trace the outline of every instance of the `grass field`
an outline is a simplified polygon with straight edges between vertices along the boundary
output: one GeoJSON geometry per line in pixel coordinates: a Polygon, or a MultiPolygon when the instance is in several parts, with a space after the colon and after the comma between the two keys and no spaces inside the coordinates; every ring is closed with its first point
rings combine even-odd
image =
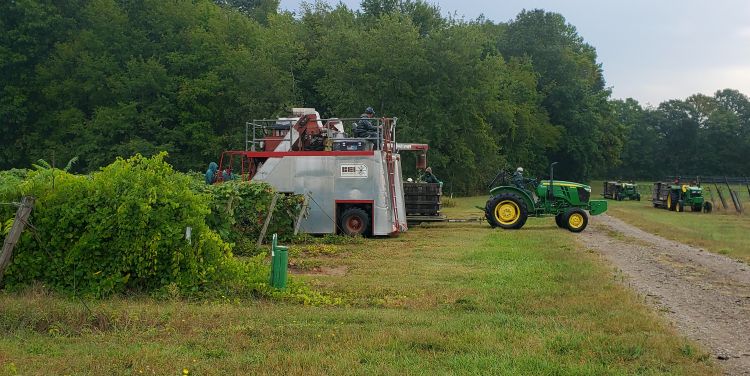
{"type": "MultiPolygon", "coordinates": [[[[344,299],[342,306],[313,307],[265,301],[209,302],[156,301],[145,297],[122,297],[84,303],[77,299],[57,296],[38,286],[22,293],[0,293],[0,374],[135,374],[178,375],[185,369],[190,375],[252,374],[486,374],[573,375],[662,374],[703,375],[719,373],[709,356],[693,343],[681,337],[618,283],[619,277],[595,255],[577,247],[574,234],[557,229],[552,220],[532,220],[520,231],[491,230],[483,221],[415,227],[399,238],[369,239],[359,244],[292,247],[292,262],[314,288],[344,299]]],[[[460,199],[449,211],[468,216],[481,214],[470,207],[484,202],[485,197],[460,199]]]]}
{"type": "MultiPolygon", "coordinates": [[[[750,216],[746,213],[740,215],[736,213],[729,198],[730,211],[720,209],[711,214],[695,213],[690,211],[682,212],[671,212],[665,209],[653,208],[650,199],[650,183],[639,183],[642,201],[617,201],[609,200],[609,214],[621,219],[646,231],[674,240],[704,248],[712,252],[723,254],[750,263],[750,216]]],[[[592,187],[592,197],[601,198],[602,182],[593,182],[592,187]]],[[[740,196],[744,203],[744,207],[750,210],[750,203],[746,192],[740,191],[745,187],[733,187],[741,192],[740,196]]],[[[721,206],[716,196],[716,206],[721,206]]]]}

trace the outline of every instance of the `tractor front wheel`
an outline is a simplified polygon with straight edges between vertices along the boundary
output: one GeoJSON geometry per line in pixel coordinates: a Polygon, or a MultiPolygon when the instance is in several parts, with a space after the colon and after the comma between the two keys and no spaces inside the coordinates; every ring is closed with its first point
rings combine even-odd
{"type": "Polygon", "coordinates": [[[356,207],[345,210],[341,217],[340,224],[342,231],[347,235],[353,236],[358,235],[365,235],[369,228],[370,224],[370,218],[364,210],[356,207]]]}
{"type": "Polygon", "coordinates": [[[487,220],[492,227],[500,227],[504,229],[520,229],[525,223],[528,217],[527,209],[522,199],[513,194],[505,193],[493,197],[486,203],[485,214],[487,220]]]}
{"type": "Polygon", "coordinates": [[[576,233],[583,231],[587,227],[588,221],[588,217],[587,213],[583,210],[579,208],[570,208],[564,215],[564,223],[566,228],[570,231],[576,233]]]}
{"type": "Polygon", "coordinates": [[[561,228],[565,228],[566,227],[564,221],[564,214],[562,213],[560,213],[555,216],[555,221],[557,226],[561,228]]]}

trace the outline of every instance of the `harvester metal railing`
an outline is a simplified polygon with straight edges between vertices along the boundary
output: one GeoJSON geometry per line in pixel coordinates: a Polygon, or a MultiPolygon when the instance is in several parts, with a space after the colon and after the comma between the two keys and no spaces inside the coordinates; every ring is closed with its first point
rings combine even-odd
{"type": "MultiPolygon", "coordinates": [[[[280,119],[255,119],[246,123],[245,130],[245,151],[256,151],[264,139],[268,136],[267,132],[271,127],[275,126],[279,129],[287,130],[282,142],[288,142],[291,150],[293,133],[291,130],[297,120],[296,118],[282,118],[280,119]]],[[[375,146],[376,150],[381,150],[386,143],[392,144],[392,150],[395,150],[395,131],[398,118],[375,118],[365,119],[375,123],[378,130],[378,137],[353,137],[349,136],[341,139],[346,140],[366,140],[372,142],[375,146]],[[392,137],[386,137],[385,126],[390,124],[389,135],[392,137]]],[[[341,122],[346,134],[347,128],[346,122],[352,121],[357,122],[364,118],[327,118],[325,119],[315,119],[322,124],[331,121],[341,122]]],[[[353,132],[353,128],[349,126],[351,134],[353,132]]]]}

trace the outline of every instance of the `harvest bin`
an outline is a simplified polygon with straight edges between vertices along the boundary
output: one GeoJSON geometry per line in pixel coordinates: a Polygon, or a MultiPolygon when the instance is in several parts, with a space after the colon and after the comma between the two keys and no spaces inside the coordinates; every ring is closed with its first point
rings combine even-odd
{"type": "Polygon", "coordinates": [[[439,183],[411,183],[403,182],[404,192],[404,198],[407,216],[439,216],[441,208],[441,199],[442,191],[439,183]]]}

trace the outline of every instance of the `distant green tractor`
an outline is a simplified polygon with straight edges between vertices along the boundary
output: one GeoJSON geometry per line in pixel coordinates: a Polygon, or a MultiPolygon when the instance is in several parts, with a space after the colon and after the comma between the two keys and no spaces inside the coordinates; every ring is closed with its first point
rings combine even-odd
{"type": "Polygon", "coordinates": [[[634,183],[630,183],[613,181],[603,182],[603,191],[602,196],[605,198],[621,201],[627,199],[640,201],[641,196],[638,190],[638,185],[634,183]]]}
{"type": "Polygon", "coordinates": [[[690,184],[681,184],[678,180],[672,183],[664,182],[655,182],[652,191],[652,202],[654,207],[659,207],[674,211],[683,212],[687,206],[694,212],[704,212],[709,213],[713,210],[711,202],[705,201],[703,195],[701,186],[690,184]]]}
{"type": "Polygon", "coordinates": [[[526,187],[521,188],[507,183],[507,176],[504,171],[497,175],[491,184],[490,197],[486,203],[484,210],[486,219],[492,227],[499,227],[505,229],[519,229],[523,227],[529,217],[535,217],[554,216],[558,227],[567,229],[572,232],[582,232],[588,224],[588,210],[592,216],[604,213],[607,209],[607,202],[603,200],[589,200],[591,187],[583,184],[564,181],[554,181],[553,176],[553,167],[556,162],[550,166],[550,179],[539,182],[532,178],[526,187]],[[499,180],[499,185],[494,184],[499,180]]]}

